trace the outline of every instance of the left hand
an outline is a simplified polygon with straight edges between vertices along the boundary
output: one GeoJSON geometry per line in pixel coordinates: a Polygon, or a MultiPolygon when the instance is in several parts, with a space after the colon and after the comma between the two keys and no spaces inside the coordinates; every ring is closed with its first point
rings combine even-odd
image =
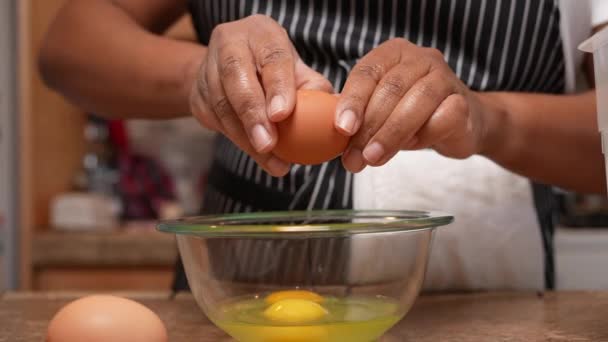
{"type": "Polygon", "coordinates": [[[442,53],[435,49],[420,47],[404,39],[392,39],[382,44],[363,57],[352,70],[341,94],[336,113],[335,126],[341,133],[353,137],[342,158],[344,166],[352,172],[360,172],[366,165],[377,166],[385,164],[401,149],[415,150],[429,147],[448,157],[466,158],[481,151],[484,134],[481,104],[477,94],[461,82],[445,61],[442,53]]]}

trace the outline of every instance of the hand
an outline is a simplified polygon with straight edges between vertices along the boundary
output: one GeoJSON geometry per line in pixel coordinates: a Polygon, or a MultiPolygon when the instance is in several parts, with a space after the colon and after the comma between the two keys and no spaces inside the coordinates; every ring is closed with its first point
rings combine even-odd
{"type": "Polygon", "coordinates": [[[292,112],[295,105],[296,89],[314,89],[332,92],[332,87],[328,80],[304,64],[298,55],[285,30],[271,18],[263,15],[254,15],[244,19],[219,25],[213,31],[209,42],[207,54],[201,64],[199,73],[190,93],[190,105],[193,115],[207,128],[221,132],[252,157],[265,171],[274,176],[283,176],[289,171],[289,164],[270,153],[277,141],[277,131],[274,123],[286,119],[292,112]]]}
{"type": "Polygon", "coordinates": [[[479,101],[476,93],[468,89],[458,78],[444,60],[443,56],[438,50],[416,46],[405,39],[392,39],[375,48],[360,60],[350,73],[339,101],[337,108],[335,125],[339,132],[353,137],[342,158],[344,166],[352,172],[360,172],[366,165],[377,166],[385,164],[400,150],[432,147],[445,156],[456,158],[466,158],[480,151],[483,134],[483,126],[479,101]]]}

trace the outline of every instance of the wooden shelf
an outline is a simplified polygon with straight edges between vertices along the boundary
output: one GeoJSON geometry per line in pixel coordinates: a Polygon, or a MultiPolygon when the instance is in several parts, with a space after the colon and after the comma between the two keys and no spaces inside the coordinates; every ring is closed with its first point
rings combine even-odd
{"type": "Polygon", "coordinates": [[[126,232],[122,231],[104,232],[68,232],[48,231],[43,233],[36,234],[33,239],[32,254],[32,262],[34,267],[101,267],[105,266],[128,267],[149,266],[160,267],[164,266],[173,267],[177,258],[177,248],[173,235],[156,232],[126,232]]]}
{"type": "Polygon", "coordinates": [[[123,231],[101,232],[61,232],[49,230],[34,235],[32,242],[32,287],[38,290],[166,290],[170,288],[173,277],[174,264],[177,259],[177,247],[173,236],[156,232],[127,232],[123,231]]]}

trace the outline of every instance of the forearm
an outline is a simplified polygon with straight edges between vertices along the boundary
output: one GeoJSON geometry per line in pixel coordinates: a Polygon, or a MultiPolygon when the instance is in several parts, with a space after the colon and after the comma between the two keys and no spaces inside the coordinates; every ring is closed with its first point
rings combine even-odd
{"type": "Polygon", "coordinates": [[[486,118],[485,139],[483,154],[508,169],[541,182],[581,192],[602,192],[606,189],[603,156],[601,150],[600,136],[597,128],[594,92],[572,95],[557,95],[506,93],[478,93],[483,108],[488,108],[484,114],[486,118]]]}
{"type": "Polygon", "coordinates": [[[109,1],[71,1],[59,14],[48,33],[42,48],[40,58],[40,69],[47,84],[87,110],[109,117],[130,118],[168,118],[181,116],[189,114],[188,99],[190,88],[201,60],[206,52],[206,48],[197,44],[172,40],[150,32],[157,29],[153,24],[145,28],[146,23],[138,22],[123,9],[109,1]]]}

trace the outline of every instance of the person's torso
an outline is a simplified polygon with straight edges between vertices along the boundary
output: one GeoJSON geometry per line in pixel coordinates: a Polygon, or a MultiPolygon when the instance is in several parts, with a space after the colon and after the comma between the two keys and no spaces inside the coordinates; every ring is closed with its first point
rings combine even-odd
{"type": "MultiPolygon", "coordinates": [[[[437,48],[444,53],[445,59],[459,78],[472,89],[483,91],[510,91],[560,93],[564,90],[564,61],[559,27],[560,15],[556,0],[302,0],[190,0],[190,7],[193,21],[202,44],[207,44],[214,26],[256,14],[264,14],[272,17],[286,29],[296,48],[304,61],[329,79],[339,93],[350,70],[362,56],[381,43],[395,37],[403,37],[419,45],[437,48]]],[[[338,160],[315,166],[294,166],[288,175],[282,178],[274,178],[268,175],[249,157],[224,137],[220,137],[210,184],[206,212],[219,212],[286,209],[349,208],[352,204],[351,191],[352,175],[345,171],[338,160]],[[258,200],[262,194],[268,199],[263,205],[258,200]]]]}
{"type": "MultiPolygon", "coordinates": [[[[253,14],[266,14],[278,21],[288,32],[296,48],[306,63],[326,76],[339,93],[350,70],[360,58],[376,46],[393,37],[403,37],[420,45],[434,47],[442,51],[449,65],[462,81],[472,89],[483,91],[509,91],[561,93],[564,87],[564,62],[560,32],[560,15],[556,0],[289,0],[190,0],[190,9],[200,42],[207,45],[213,28],[219,24],[240,19],[253,14]]],[[[297,209],[348,208],[352,206],[352,174],[346,172],[338,159],[316,166],[295,165],[286,177],[274,178],[262,171],[254,161],[224,137],[220,135],[207,187],[203,212],[210,213],[297,209]]],[[[252,249],[240,241],[215,242],[213,252],[222,255],[212,269],[222,278],[245,280],[258,279],[259,275],[250,273],[249,262],[272,263],[266,257],[250,253],[252,249]]],[[[320,268],[334,260],[344,260],[349,251],[348,244],[328,239],[302,249],[293,244],[284,246],[289,253],[282,262],[292,265],[309,265],[310,260],[317,260],[320,268]]],[[[264,278],[298,283],[303,274],[274,274],[270,272],[264,278]]],[[[320,283],[340,283],[341,272],[330,279],[316,279],[320,283]]],[[[186,286],[182,269],[175,286],[180,289],[186,286]]],[[[552,279],[552,263],[550,259],[546,265],[548,279],[552,279]]],[[[259,253],[267,254],[260,244],[259,253]]],[[[543,228],[543,237],[551,230],[543,228]]],[[[550,247],[546,247],[546,255],[550,257],[550,247]]]]}

